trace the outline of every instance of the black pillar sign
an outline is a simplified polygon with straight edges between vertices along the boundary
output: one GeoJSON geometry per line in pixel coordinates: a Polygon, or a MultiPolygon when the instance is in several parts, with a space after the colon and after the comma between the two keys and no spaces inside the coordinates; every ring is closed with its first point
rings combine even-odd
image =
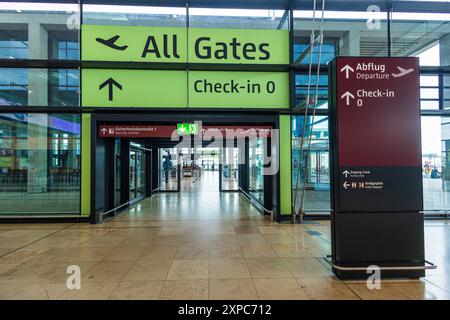
{"type": "MultiPolygon", "coordinates": [[[[423,217],[420,212],[423,208],[421,163],[419,77],[419,67],[418,58],[339,57],[332,60],[330,78],[330,118],[332,169],[332,231],[333,263],[341,268],[335,268],[335,273],[342,278],[360,278],[369,276],[364,272],[350,270],[371,265],[383,267],[401,267],[420,266],[424,264],[423,217]]],[[[405,268],[382,273],[386,277],[418,277],[423,275],[423,271],[405,268]]]]}

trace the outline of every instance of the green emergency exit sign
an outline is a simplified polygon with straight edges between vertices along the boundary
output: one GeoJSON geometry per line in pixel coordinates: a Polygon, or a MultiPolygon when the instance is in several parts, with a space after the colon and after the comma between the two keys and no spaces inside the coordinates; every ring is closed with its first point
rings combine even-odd
{"type": "Polygon", "coordinates": [[[196,135],[199,133],[199,129],[198,124],[194,123],[178,123],[177,126],[177,134],[180,135],[196,135]]]}

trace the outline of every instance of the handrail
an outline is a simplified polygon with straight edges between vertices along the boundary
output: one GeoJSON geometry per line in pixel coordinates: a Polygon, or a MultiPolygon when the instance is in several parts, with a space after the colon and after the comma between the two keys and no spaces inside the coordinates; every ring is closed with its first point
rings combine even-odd
{"type": "Polygon", "coordinates": [[[250,201],[252,203],[256,203],[256,205],[260,207],[262,210],[271,215],[273,214],[273,210],[269,210],[265,208],[262,204],[255,200],[246,192],[240,187],[238,187],[239,191],[243,193],[250,201]]]}

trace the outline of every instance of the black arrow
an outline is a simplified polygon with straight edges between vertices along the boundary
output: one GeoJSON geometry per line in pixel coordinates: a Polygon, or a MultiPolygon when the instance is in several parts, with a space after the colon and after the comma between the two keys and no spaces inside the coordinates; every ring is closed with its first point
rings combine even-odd
{"type": "Polygon", "coordinates": [[[106,81],[99,85],[99,90],[101,90],[107,85],[108,85],[109,93],[109,99],[107,100],[112,101],[113,99],[113,86],[115,86],[119,89],[122,90],[122,85],[121,85],[112,78],[111,77],[106,80],[106,81]]]}

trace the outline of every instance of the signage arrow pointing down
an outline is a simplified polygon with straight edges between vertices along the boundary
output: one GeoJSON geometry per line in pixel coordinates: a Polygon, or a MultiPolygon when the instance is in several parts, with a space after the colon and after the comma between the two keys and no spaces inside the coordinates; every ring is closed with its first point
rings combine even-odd
{"type": "Polygon", "coordinates": [[[109,93],[108,98],[108,100],[111,101],[113,100],[113,86],[117,87],[120,90],[122,90],[122,85],[120,84],[112,78],[111,77],[106,80],[106,81],[99,85],[99,90],[102,90],[107,84],[108,86],[109,93]]]}
{"type": "Polygon", "coordinates": [[[341,97],[341,99],[347,98],[346,99],[346,105],[348,106],[350,103],[350,98],[354,99],[356,97],[348,91],[344,93],[341,97]]]}
{"type": "Polygon", "coordinates": [[[348,65],[346,65],[342,68],[341,68],[340,72],[341,72],[345,71],[346,73],[346,79],[349,79],[349,74],[350,70],[352,72],[354,72],[354,69],[348,65]]]}

